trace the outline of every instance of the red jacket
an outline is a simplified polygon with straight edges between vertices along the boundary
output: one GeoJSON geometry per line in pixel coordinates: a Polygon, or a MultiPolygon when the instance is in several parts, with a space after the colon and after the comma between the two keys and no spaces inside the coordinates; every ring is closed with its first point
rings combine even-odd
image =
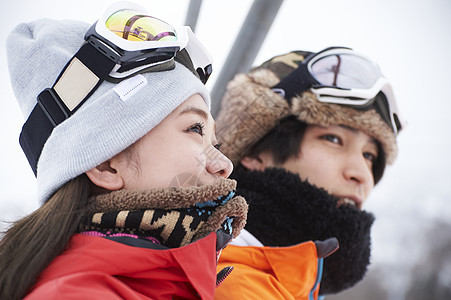
{"type": "Polygon", "coordinates": [[[134,247],[99,237],[91,237],[78,234],[74,235],[69,244],[67,249],[48,266],[39,277],[38,281],[26,299],[175,299],[179,298],[188,299],[213,299],[216,282],[216,234],[213,233],[204,238],[180,248],[160,250],[134,247]]]}
{"type": "Polygon", "coordinates": [[[319,283],[321,276],[323,259],[318,257],[317,251],[317,247],[314,242],[306,242],[295,246],[285,247],[266,247],[240,246],[228,245],[223,251],[219,260],[218,269],[222,269],[225,265],[234,267],[233,271],[227,278],[216,290],[215,299],[318,299],[319,283]]]}

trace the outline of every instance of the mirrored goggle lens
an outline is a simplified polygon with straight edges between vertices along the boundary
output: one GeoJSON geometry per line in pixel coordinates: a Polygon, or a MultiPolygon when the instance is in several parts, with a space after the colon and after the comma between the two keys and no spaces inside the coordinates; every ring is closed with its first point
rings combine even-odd
{"type": "Polygon", "coordinates": [[[376,66],[364,58],[362,57],[350,54],[333,54],[319,59],[311,64],[310,71],[312,75],[321,85],[326,86],[348,89],[370,89],[382,75],[376,66]]]}
{"type": "Polygon", "coordinates": [[[106,27],[111,31],[123,39],[131,41],[176,41],[177,39],[175,29],[170,25],[156,18],[146,15],[144,15],[137,11],[125,9],[127,10],[121,10],[111,15],[106,22],[106,27]]]}

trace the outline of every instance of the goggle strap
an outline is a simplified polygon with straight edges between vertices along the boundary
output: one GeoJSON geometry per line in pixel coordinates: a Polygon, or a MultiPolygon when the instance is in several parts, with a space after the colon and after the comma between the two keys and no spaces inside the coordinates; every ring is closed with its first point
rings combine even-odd
{"type": "Polygon", "coordinates": [[[105,54],[96,49],[94,46],[89,43],[84,43],[80,49],[75,55],[80,61],[102,80],[106,78],[116,64],[113,60],[109,59],[105,54]]]}
{"type": "Polygon", "coordinates": [[[200,79],[199,75],[194,68],[194,66],[190,56],[186,49],[181,49],[183,50],[178,51],[176,55],[175,60],[183,65],[189,70],[197,77],[200,79]]]}
{"type": "Polygon", "coordinates": [[[38,95],[36,104],[28,118],[24,124],[19,138],[19,142],[36,177],[37,174],[37,164],[44,145],[55,127],[68,118],[88,99],[106,78],[116,64],[108,58],[89,43],[85,43],[62,70],[52,88],[47,88],[38,95]],[[80,91],[84,91],[80,95],[80,91]]]}
{"type": "Polygon", "coordinates": [[[172,70],[175,68],[175,64],[174,59],[169,59],[171,60],[165,61],[165,62],[153,65],[150,65],[139,70],[137,70],[132,73],[131,74],[124,77],[119,78],[113,77],[110,74],[107,78],[106,81],[113,83],[119,83],[122,81],[134,76],[138,74],[143,74],[151,72],[159,72],[172,70]]]}
{"type": "Polygon", "coordinates": [[[399,124],[396,124],[396,121],[392,120],[391,115],[392,114],[389,109],[389,105],[386,97],[381,91],[375,98],[375,100],[373,104],[373,106],[377,113],[380,115],[387,125],[389,125],[395,134],[395,135],[399,132],[400,128],[399,124]]]}
{"type": "Polygon", "coordinates": [[[142,66],[145,65],[154,65],[159,63],[163,61],[167,61],[173,59],[174,55],[170,53],[154,53],[157,55],[147,57],[139,61],[135,61],[127,62],[122,63],[120,68],[116,71],[119,73],[126,72],[142,66]]]}
{"type": "Polygon", "coordinates": [[[301,95],[305,91],[312,87],[315,82],[314,81],[307,69],[307,65],[302,63],[297,68],[285,77],[276,85],[271,88],[276,89],[282,89],[284,92],[285,98],[291,105],[291,99],[297,95],[301,95]]]}
{"type": "Polygon", "coordinates": [[[206,68],[197,67],[197,70],[191,58],[191,56],[188,52],[187,49],[183,49],[179,51],[178,51],[176,55],[175,60],[183,65],[191,71],[196,77],[200,79],[203,84],[207,84],[206,83],[209,77],[212,72],[212,68],[211,64],[210,64],[204,67],[206,68]]]}
{"type": "Polygon", "coordinates": [[[19,140],[20,145],[24,152],[33,171],[36,177],[37,173],[37,163],[41,152],[43,147],[54,127],[47,114],[45,109],[41,109],[39,105],[36,105],[32,111],[24,125],[23,125],[19,140]]]}
{"type": "Polygon", "coordinates": [[[196,67],[193,62],[191,58],[191,56],[186,49],[181,49],[183,50],[178,51],[176,57],[175,55],[175,60],[183,65],[189,70],[198,78],[199,78],[202,83],[205,84],[210,76],[211,72],[213,71],[212,68],[211,64],[208,65],[203,68],[199,67],[196,70],[196,67]]]}

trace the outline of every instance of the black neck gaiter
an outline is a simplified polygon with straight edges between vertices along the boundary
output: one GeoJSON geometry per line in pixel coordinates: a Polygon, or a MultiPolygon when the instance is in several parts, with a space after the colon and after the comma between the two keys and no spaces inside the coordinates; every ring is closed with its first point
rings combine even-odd
{"type": "Polygon", "coordinates": [[[257,238],[266,246],[289,246],[312,240],[323,240],[333,237],[337,238],[340,246],[338,250],[330,256],[325,258],[323,276],[320,289],[322,295],[340,292],[354,285],[364,277],[370,261],[370,230],[375,217],[371,214],[348,205],[343,205],[337,208],[337,199],[329,194],[323,189],[318,188],[305,181],[300,180],[299,176],[281,169],[268,169],[263,172],[257,171],[249,171],[239,168],[230,176],[238,182],[237,189],[237,194],[243,196],[249,204],[249,212],[245,228],[257,238]]]}

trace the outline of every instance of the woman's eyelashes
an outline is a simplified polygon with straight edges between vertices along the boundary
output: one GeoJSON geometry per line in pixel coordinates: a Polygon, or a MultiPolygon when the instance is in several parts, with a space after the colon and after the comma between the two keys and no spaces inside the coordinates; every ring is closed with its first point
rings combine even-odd
{"type": "MultiPolygon", "coordinates": [[[[188,127],[189,128],[184,131],[186,132],[193,132],[203,137],[204,136],[205,126],[203,123],[198,122],[194,124],[188,127]]],[[[213,143],[213,147],[220,151],[220,150],[222,143],[213,143]]]]}
{"type": "Polygon", "coordinates": [[[188,127],[189,128],[184,131],[189,132],[193,132],[199,134],[200,136],[204,136],[204,129],[205,127],[203,123],[198,122],[194,124],[188,127]]]}

